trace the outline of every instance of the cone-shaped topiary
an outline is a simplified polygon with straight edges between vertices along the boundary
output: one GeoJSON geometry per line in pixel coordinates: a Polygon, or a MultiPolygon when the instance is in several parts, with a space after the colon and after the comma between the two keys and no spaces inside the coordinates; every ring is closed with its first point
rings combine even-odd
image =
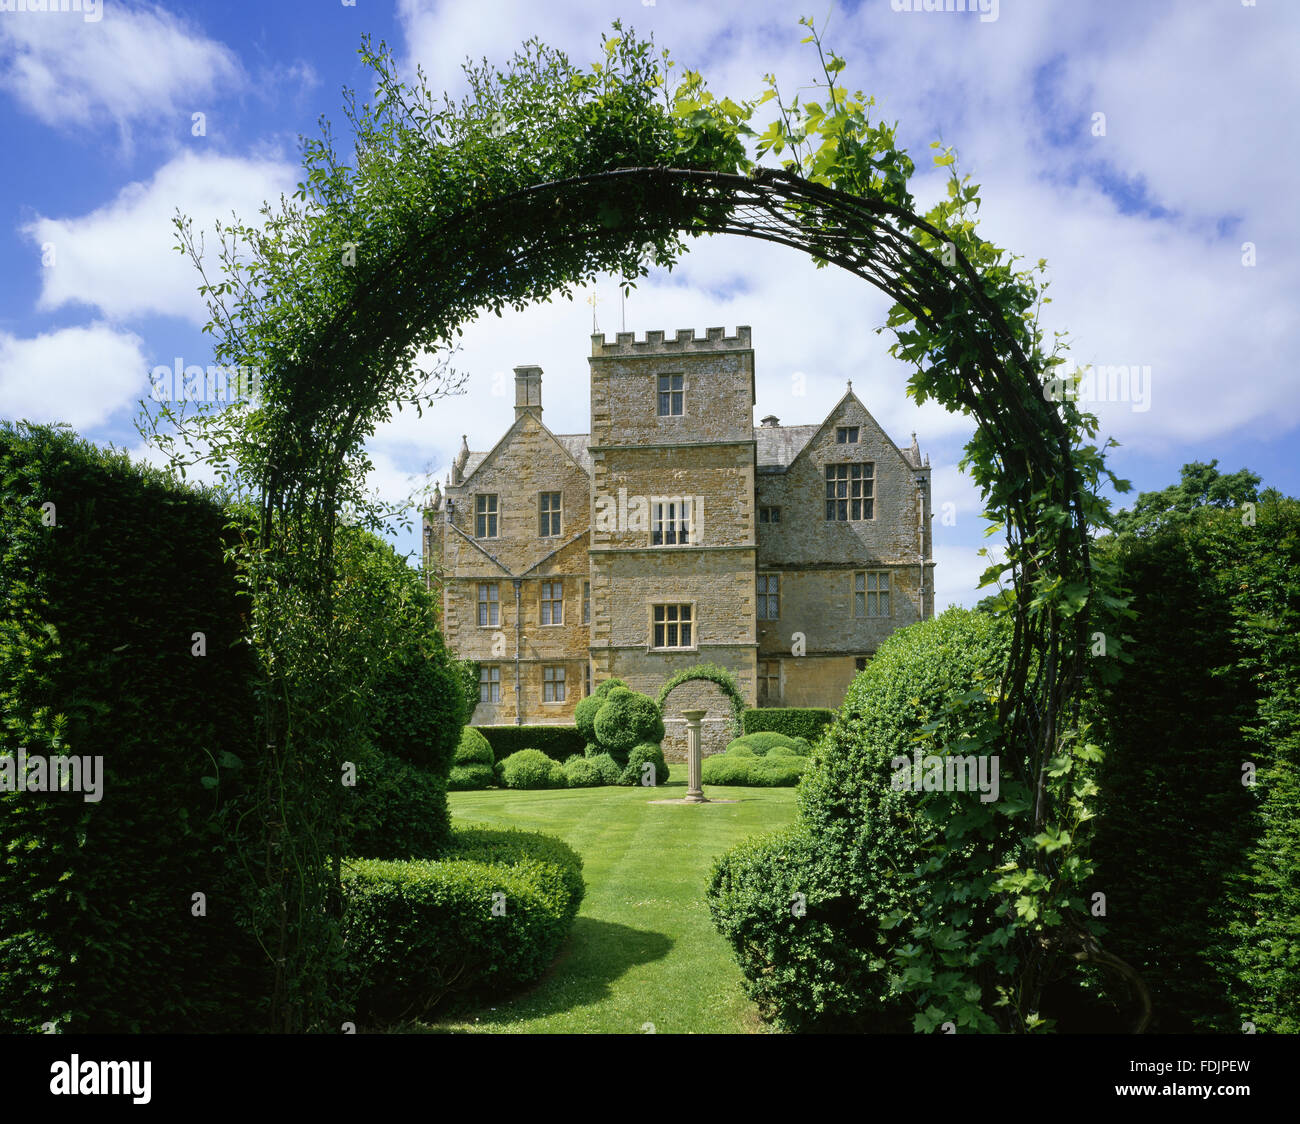
{"type": "Polygon", "coordinates": [[[467,725],[462,730],[459,743],[453,759],[454,765],[462,766],[474,764],[486,766],[490,772],[494,762],[494,754],[491,746],[486,737],[478,730],[467,725]]]}

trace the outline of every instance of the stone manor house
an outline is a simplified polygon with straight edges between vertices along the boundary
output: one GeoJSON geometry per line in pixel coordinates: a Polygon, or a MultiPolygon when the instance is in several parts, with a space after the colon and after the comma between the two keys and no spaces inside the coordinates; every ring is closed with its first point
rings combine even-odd
{"type": "MultiPolygon", "coordinates": [[[[515,422],[488,452],[471,452],[466,439],[424,519],[425,560],[442,587],[445,636],[452,652],[481,663],[476,725],[571,723],[576,703],[611,675],[654,697],[673,672],[706,661],[732,670],[749,705],[838,707],[851,680],[890,631],[933,615],[930,470],[915,441],[903,451],[885,433],[850,388],[820,424],[783,425],[772,415],[754,426],[755,372],[750,327],[741,325],[733,337],[711,327],[703,339],[687,328],[669,340],[659,331],[591,337],[589,433],[553,434],[543,422],[542,370],[535,366],[516,367],[515,422]]],[[[681,708],[704,706],[706,748],[724,744],[729,707],[712,683],[689,683],[673,692],[666,707],[667,752],[677,758],[684,738],[681,708]]]]}

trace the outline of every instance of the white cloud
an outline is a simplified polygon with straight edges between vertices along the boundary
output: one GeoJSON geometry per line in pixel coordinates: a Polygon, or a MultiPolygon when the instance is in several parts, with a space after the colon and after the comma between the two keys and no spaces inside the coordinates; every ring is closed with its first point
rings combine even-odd
{"type": "MultiPolygon", "coordinates": [[[[1251,437],[1276,440],[1300,418],[1300,388],[1286,361],[1300,343],[1292,296],[1300,284],[1300,212],[1287,207],[1295,160],[1277,145],[1300,109],[1300,73],[1284,61],[1300,9],[1107,4],[1004,4],[993,24],[955,13],[894,13],[884,0],[833,13],[826,42],[849,60],[841,79],[878,97],[877,117],[895,121],[921,172],[913,185],[923,210],[945,186],[930,169],[927,143],[939,137],[958,148],[962,170],[984,185],[981,231],[1028,262],[1048,259],[1052,303],[1044,309],[1044,327],[1068,332],[1078,363],[1151,366],[1150,410],[1125,402],[1093,404],[1102,432],[1147,456],[1184,456],[1189,445],[1251,437]],[[1243,241],[1257,243],[1259,264],[1242,268],[1243,241]],[[1094,111],[1106,112],[1107,136],[1088,133],[1094,111]]],[[[889,302],[861,281],[833,268],[817,272],[800,255],[744,239],[700,239],[673,274],[658,273],[627,301],[627,324],[637,331],[748,323],[753,325],[759,414],[775,413],[784,424],[821,421],[848,380],[893,439],[905,445],[913,428],[934,466],[938,603],[974,603],[984,544],[977,491],[952,465],[973,423],[930,402],[919,409],[902,392],[909,371],[888,356],[889,332],[876,336],[889,302]],[[956,504],[957,525],[941,526],[943,502],[956,504]],[[795,371],[808,375],[806,395],[793,395],[795,371]]],[[[725,2],[703,7],[661,0],[653,7],[489,0],[473,6],[406,0],[399,9],[409,63],[424,62],[435,88],[461,89],[459,64],[466,54],[503,63],[519,43],[534,33],[584,67],[599,54],[599,35],[616,15],[671,49],[681,65],[701,66],[714,91],[742,97],[759,93],[763,73],[776,72],[786,96],[815,77],[816,56],[786,5],[725,2]]],[[[466,431],[473,449],[489,448],[511,421],[510,367],[524,362],[543,365],[546,420],[558,431],[586,430],[588,306],[560,302],[469,324],[459,362],[472,374],[468,397],[441,404],[421,423],[405,418],[383,428],[375,443],[411,470],[433,459],[444,471],[466,431]],[[491,395],[493,373],[506,376],[506,396],[491,395]]],[[[598,319],[608,335],[619,328],[618,294],[605,281],[598,319]]],[[[1124,475],[1124,447],[1110,459],[1124,475]]]]}
{"type": "Polygon", "coordinates": [[[159,314],[176,316],[198,324],[206,322],[207,312],[197,293],[200,277],[190,261],[174,249],[177,234],[171,222],[177,209],[193,219],[195,232],[206,234],[209,258],[214,254],[213,225],[218,218],[229,222],[232,211],[242,219],[255,220],[262,202],[292,191],[299,171],[291,165],[271,159],[255,160],[184,153],[160,167],[149,183],[133,183],[121,190],[113,201],[82,217],[60,219],[40,217],[24,226],[23,231],[36,246],[53,246],[56,264],[43,269],[38,309],[51,310],[72,303],[90,304],[112,319],[159,314]]]}
{"type": "Polygon", "coordinates": [[[28,111],[47,125],[62,127],[89,127],[111,120],[125,133],[132,121],[148,121],[207,108],[201,102],[217,91],[241,84],[243,72],[233,52],[162,8],[109,3],[101,21],[88,21],[70,13],[10,14],[0,21],[0,84],[28,111]]]}
{"type": "Polygon", "coordinates": [[[65,422],[81,431],[101,426],[118,411],[145,396],[147,366],[141,338],[131,333],[118,331],[101,322],[85,327],[67,328],[25,340],[0,332],[0,417],[44,423],[65,422]]]}
{"type": "MultiPolygon", "coordinates": [[[[1097,402],[1104,435],[1158,454],[1187,443],[1249,434],[1276,438],[1300,417],[1300,387],[1281,358],[1300,344],[1289,295],[1300,285],[1300,217],[1293,208],[1277,215],[1276,201],[1287,197],[1293,161],[1278,158],[1266,138],[1286,135],[1297,108],[1300,79],[1279,60],[1298,14],[1227,6],[1210,11],[1178,6],[1160,12],[1100,5],[1003,5],[995,23],[958,13],[895,12],[883,1],[832,14],[826,41],[850,61],[842,78],[879,96],[878,116],[895,119],[921,170],[914,187],[924,202],[944,189],[943,178],[928,172],[928,141],[938,135],[959,149],[963,169],[983,183],[982,231],[1029,262],[1047,257],[1052,285],[1043,323],[1069,332],[1078,363],[1151,366],[1151,409],[1097,402]],[[1108,137],[1093,139],[1086,128],[1095,109],[1107,112],[1108,137]],[[1259,246],[1259,266],[1242,268],[1240,243],[1251,238],[1259,246]],[[1141,183],[1164,215],[1133,203],[1141,183]]],[[[657,278],[629,301],[629,326],[640,331],[702,323],[754,325],[760,413],[775,412],[785,423],[821,420],[850,377],[859,395],[897,441],[917,429],[923,449],[951,454],[971,424],[930,402],[919,410],[901,393],[908,371],[886,355],[890,334],[875,335],[889,304],[878,292],[834,268],[818,272],[796,253],[735,238],[699,240],[673,276],[657,278]],[[791,374],[810,375],[806,398],[793,397],[791,374]]],[[[741,96],[758,92],[762,73],[776,71],[788,96],[816,75],[816,55],[783,5],[660,5],[608,11],[670,47],[683,64],[701,65],[715,90],[741,96]]],[[[429,65],[436,86],[458,86],[457,62],[467,53],[501,62],[527,35],[538,34],[584,67],[597,55],[604,22],[586,3],[535,5],[499,0],[473,6],[406,0],[400,10],[409,58],[429,65]]],[[[503,346],[516,332],[510,319],[495,322],[492,343],[467,333],[465,360],[476,373],[526,360],[503,346]]],[[[531,359],[573,374],[560,392],[566,404],[585,397],[585,373],[562,353],[531,359]]],[[[528,350],[554,337],[544,318],[527,320],[528,350]]],[[[612,284],[600,312],[603,327],[618,320],[612,284]]],[[[458,434],[442,438],[453,452],[458,434]]]]}

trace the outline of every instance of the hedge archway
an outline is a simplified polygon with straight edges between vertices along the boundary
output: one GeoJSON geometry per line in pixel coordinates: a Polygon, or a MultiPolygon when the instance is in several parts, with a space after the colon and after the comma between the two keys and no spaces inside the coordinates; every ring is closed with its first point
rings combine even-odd
{"type": "MultiPolygon", "coordinates": [[[[1061,341],[1046,351],[1038,321],[1045,284],[976,232],[977,187],[957,176],[951,151],[934,157],[950,174],[948,198],[920,216],[907,184],[915,168],[888,125],[870,120],[871,100],[836,84],[845,64],[812,33],[825,79],[824,102],[786,102],[774,83],[753,101],[717,97],[689,70],[673,87],[672,60],[615,25],[601,61],[585,71],[533,40],[504,69],[466,67],[471,92],[459,103],[437,103],[424,80],[404,84],[387,50],[362,49],[377,84],[370,104],[346,104],[355,139],[353,163],[340,157],[329,129],[305,146],[303,181],[293,199],[220,231],[219,276],[209,276],[200,239],[178,218],[181,241],[202,272],[217,360],[261,372],[258,402],[184,422],[183,433],[200,438],[255,491],[261,511],[260,537],[244,554],[266,674],[261,853],[255,922],[278,969],[275,1025],[287,1029],[330,1024],[328,944],[336,911],[337,843],[329,785],[337,775],[347,673],[331,665],[334,531],[344,510],[378,527],[380,515],[364,496],[365,439],[396,405],[423,409],[455,379],[446,367],[422,368],[422,352],[448,348],[473,315],[565,295],[602,272],[634,279],[680,258],[689,235],[730,234],[782,244],[856,275],[891,296],[892,354],[914,367],[907,392],[976,419],[964,462],[983,491],[988,516],[1006,526],[1006,557],[988,572],[1007,575],[1015,639],[998,696],[999,729],[982,749],[1002,754],[1009,793],[997,809],[981,804],[938,828],[951,855],[980,837],[994,815],[1017,816],[1026,841],[1013,871],[994,885],[978,870],[945,870],[973,892],[1015,897],[1002,948],[978,950],[976,972],[992,973],[1013,997],[1005,1029],[1025,1029],[1043,980],[1064,961],[1102,957],[1078,898],[1088,869],[1077,858],[1093,752],[1076,728],[1078,694],[1105,662],[1091,659],[1101,611],[1122,610],[1089,558],[1089,524],[1105,520],[1103,452],[1089,443],[1097,426],[1051,378],[1061,341]],[[777,113],[762,133],[748,124],[769,100],[777,113]],[[757,163],[787,153],[780,167],[757,163]]],[[[946,982],[917,990],[918,1003],[945,1004],[967,989],[944,947],[954,898],[936,893],[914,935],[946,982]]]]}
{"type": "Polygon", "coordinates": [[[681,670],[669,678],[661,688],[657,700],[661,710],[672,691],[686,682],[697,681],[708,681],[719,687],[731,706],[731,725],[734,737],[740,737],[743,732],[742,722],[746,704],[733,675],[723,667],[708,663],[697,665],[681,670]]]}

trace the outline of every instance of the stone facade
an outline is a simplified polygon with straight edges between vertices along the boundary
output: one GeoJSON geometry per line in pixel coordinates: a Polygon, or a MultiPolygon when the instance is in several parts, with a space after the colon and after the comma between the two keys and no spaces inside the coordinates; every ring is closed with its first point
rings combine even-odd
{"type": "MultiPolygon", "coordinates": [[[[465,443],[425,519],[426,563],[441,583],[446,637],[453,651],[484,666],[475,724],[571,722],[575,703],[611,675],[652,696],[675,670],[709,661],[732,669],[749,705],[838,706],[852,677],[893,629],[933,615],[929,469],[914,441],[906,453],[893,443],[850,389],[820,425],[782,426],[771,416],[754,427],[754,356],[748,326],[731,336],[714,327],[700,340],[689,328],[666,340],[663,332],[592,337],[590,433],[557,436],[542,423],[541,369],[516,367],[516,421],[490,452],[474,454],[465,443]]],[[[724,746],[729,709],[716,686],[688,683],[669,698],[665,752],[680,760],[685,738],[679,711],[694,705],[707,710],[703,733],[706,753],[724,746]]]]}

